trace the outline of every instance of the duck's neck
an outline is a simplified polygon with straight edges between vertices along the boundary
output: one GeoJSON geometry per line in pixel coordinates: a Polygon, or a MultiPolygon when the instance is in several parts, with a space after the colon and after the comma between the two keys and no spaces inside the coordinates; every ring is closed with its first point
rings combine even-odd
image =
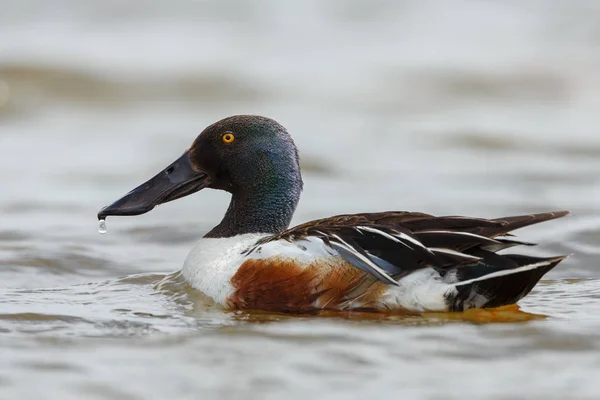
{"type": "Polygon", "coordinates": [[[302,187],[301,178],[295,179],[283,179],[279,177],[266,181],[260,182],[248,188],[233,193],[228,209],[222,221],[204,237],[209,238],[218,238],[231,237],[248,233],[268,233],[273,234],[281,232],[288,228],[299,200],[302,187]]]}

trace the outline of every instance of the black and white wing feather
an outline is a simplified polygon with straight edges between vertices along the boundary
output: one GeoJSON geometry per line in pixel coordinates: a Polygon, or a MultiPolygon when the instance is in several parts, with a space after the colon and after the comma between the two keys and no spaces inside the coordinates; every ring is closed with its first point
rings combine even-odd
{"type": "Polygon", "coordinates": [[[335,251],[348,262],[386,284],[397,285],[399,279],[417,270],[430,267],[436,269],[442,277],[451,271],[453,276],[463,280],[476,279],[482,276],[505,269],[517,268],[521,265],[509,257],[496,254],[497,251],[518,245],[533,245],[529,243],[513,240],[507,232],[529,225],[561,217],[569,213],[565,211],[494,219],[488,219],[461,217],[437,217],[420,213],[396,212],[343,215],[309,222],[264,239],[256,245],[272,241],[283,240],[292,242],[310,238],[318,238],[335,251]]]}

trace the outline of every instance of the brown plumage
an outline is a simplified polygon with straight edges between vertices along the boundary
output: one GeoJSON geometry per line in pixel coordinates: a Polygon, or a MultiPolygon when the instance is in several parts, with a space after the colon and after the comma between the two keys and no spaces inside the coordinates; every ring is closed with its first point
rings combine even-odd
{"type": "Polygon", "coordinates": [[[385,290],[386,285],[340,258],[324,260],[307,265],[300,265],[291,259],[274,258],[263,260],[252,259],[244,262],[232,278],[231,283],[235,290],[228,300],[228,307],[232,309],[257,309],[271,311],[294,312],[313,312],[319,310],[338,310],[348,308],[355,310],[378,310],[383,306],[377,302],[378,296],[385,290]]]}

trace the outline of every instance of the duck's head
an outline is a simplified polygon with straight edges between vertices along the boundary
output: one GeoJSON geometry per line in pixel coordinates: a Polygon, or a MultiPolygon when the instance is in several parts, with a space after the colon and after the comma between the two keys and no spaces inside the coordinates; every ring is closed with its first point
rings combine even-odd
{"type": "Polygon", "coordinates": [[[302,186],[297,148],[285,128],[272,119],[258,116],[241,115],[226,118],[207,127],[195,140],[191,146],[183,155],[154,177],[134,189],[112,204],[103,208],[98,214],[98,219],[104,219],[108,216],[138,215],[148,212],[156,206],[191,194],[205,188],[219,189],[230,192],[233,197],[225,219],[208,236],[223,236],[254,232],[275,232],[285,229],[290,221],[298,201],[302,186]]]}

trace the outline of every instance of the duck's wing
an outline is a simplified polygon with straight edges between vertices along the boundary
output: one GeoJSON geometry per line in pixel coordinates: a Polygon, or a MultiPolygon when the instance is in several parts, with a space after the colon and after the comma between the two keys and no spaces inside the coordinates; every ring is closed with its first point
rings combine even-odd
{"type": "Polygon", "coordinates": [[[262,240],[257,246],[273,241],[283,240],[293,242],[316,238],[320,239],[348,262],[385,283],[396,285],[400,278],[418,269],[433,267],[443,276],[449,271],[453,271],[460,281],[479,278],[484,275],[503,270],[522,267],[525,261],[534,263],[532,256],[524,261],[522,256],[497,256],[496,251],[517,245],[532,245],[508,237],[510,232],[516,229],[569,215],[569,211],[556,211],[547,213],[525,215],[491,219],[474,218],[459,216],[433,216],[428,214],[408,212],[387,212],[340,215],[308,222],[262,240]]]}

